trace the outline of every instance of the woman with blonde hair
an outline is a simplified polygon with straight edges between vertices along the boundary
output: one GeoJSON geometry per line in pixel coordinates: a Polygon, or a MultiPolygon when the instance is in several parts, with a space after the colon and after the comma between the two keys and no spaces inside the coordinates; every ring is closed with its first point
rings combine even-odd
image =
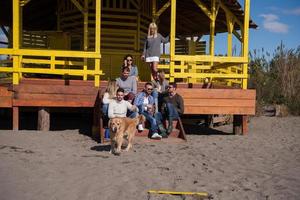
{"type": "Polygon", "coordinates": [[[160,54],[160,47],[161,43],[165,43],[169,42],[169,37],[164,38],[162,35],[158,33],[158,29],[157,25],[153,22],[151,23],[150,24],[148,30],[148,35],[146,39],[144,44],[144,48],[142,58],[144,60],[148,63],[151,69],[153,79],[156,80],[158,79],[157,74],[157,66],[159,62],[160,54]]]}
{"type": "Polygon", "coordinates": [[[118,88],[117,84],[115,80],[112,80],[108,82],[108,85],[104,94],[103,93],[102,103],[103,103],[102,107],[102,111],[105,116],[107,116],[108,112],[108,106],[111,101],[116,97],[116,92],[118,89],[118,88]]]}

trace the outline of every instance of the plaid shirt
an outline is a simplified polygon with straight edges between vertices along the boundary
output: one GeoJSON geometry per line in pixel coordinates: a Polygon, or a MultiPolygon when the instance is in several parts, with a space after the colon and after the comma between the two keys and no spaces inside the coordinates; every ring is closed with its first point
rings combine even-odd
{"type": "MultiPolygon", "coordinates": [[[[146,97],[146,93],[145,92],[141,92],[135,97],[134,104],[135,105],[136,105],[142,113],[144,111],[144,107],[143,105],[144,101],[144,97],[146,97]]],[[[155,104],[153,96],[149,95],[148,98],[148,100],[149,104],[153,105],[155,104]]]]}

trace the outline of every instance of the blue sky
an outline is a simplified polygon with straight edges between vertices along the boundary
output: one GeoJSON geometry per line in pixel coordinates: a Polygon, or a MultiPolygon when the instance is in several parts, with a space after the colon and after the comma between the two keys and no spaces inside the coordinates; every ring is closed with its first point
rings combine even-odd
{"type": "MultiPolygon", "coordinates": [[[[251,0],[251,4],[250,11],[251,19],[259,26],[257,30],[251,29],[249,34],[249,50],[255,50],[253,49],[261,50],[262,48],[272,54],[277,46],[282,42],[288,48],[297,48],[300,44],[300,0],[251,0]]],[[[218,34],[216,38],[216,54],[226,52],[227,44],[225,47],[219,43],[226,44],[226,34],[218,34]]],[[[243,6],[244,0],[238,0],[243,6]]],[[[233,43],[238,44],[237,41],[233,43]]]]}

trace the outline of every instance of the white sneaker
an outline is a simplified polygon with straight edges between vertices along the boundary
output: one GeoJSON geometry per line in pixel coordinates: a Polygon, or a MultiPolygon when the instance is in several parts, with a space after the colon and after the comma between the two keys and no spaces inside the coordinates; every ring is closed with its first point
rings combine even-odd
{"type": "Polygon", "coordinates": [[[151,139],[160,139],[158,140],[162,139],[162,136],[157,133],[154,133],[151,137],[151,139]]]}
{"type": "Polygon", "coordinates": [[[144,129],[142,124],[139,124],[138,127],[138,131],[143,131],[144,129]]]}

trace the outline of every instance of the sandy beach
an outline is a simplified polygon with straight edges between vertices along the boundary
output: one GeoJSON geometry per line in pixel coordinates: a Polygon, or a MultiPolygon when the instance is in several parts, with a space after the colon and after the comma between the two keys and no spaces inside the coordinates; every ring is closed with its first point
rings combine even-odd
{"type": "MultiPolygon", "coordinates": [[[[193,191],[210,193],[214,199],[227,200],[261,200],[296,200],[300,197],[300,117],[273,118],[263,117],[256,117],[250,119],[249,132],[248,136],[238,136],[226,134],[232,130],[230,126],[219,127],[217,133],[207,135],[204,131],[193,129],[188,136],[188,142],[160,142],[142,143],[137,138],[133,151],[123,153],[120,157],[109,154],[109,146],[98,144],[89,137],[79,133],[79,130],[50,131],[50,132],[0,130],[0,200],[7,200],[61,200],[89,200],[148,199],[147,190],[193,191]]],[[[149,199],[183,199],[179,196],[162,195],[151,195],[149,199]]],[[[187,195],[187,199],[196,199],[187,195]]]]}

